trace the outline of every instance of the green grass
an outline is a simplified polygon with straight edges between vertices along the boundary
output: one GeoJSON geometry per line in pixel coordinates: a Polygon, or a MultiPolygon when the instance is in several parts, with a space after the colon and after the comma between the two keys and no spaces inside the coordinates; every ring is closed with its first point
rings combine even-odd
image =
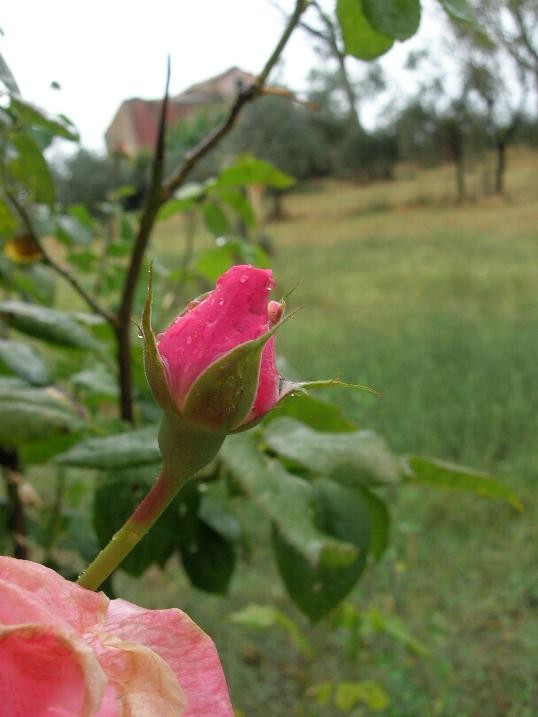
{"type": "MultiPolygon", "coordinates": [[[[275,245],[274,268],[282,294],[300,280],[291,302],[305,307],[279,336],[280,351],[301,376],[313,378],[334,376],[375,386],[384,396],[336,393],[334,397],[359,424],[382,431],[396,450],[427,453],[491,471],[521,494],[526,508],[520,515],[508,506],[484,499],[411,487],[389,497],[393,516],[392,546],[381,565],[369,572],[353,599],[361,605],[375,604],[399,614],[431,651],[427,658],[416,658],[385,640],[371,640],[353,664],[343,660],[340,637],[321,627],[307,630],[319,649],[319,657],[310,665],[296,655],[286,638],[273,633],[251,633],[228,624],[226,615],[249,602],[273,602],[301,621],[285,599],[269,555],[267,531],[259,526],[252,558],[238,571],[228,601],[193,593],[171,566],[166,587],[155,573],[144,579],[145,603],[155,605],[180,604],[213,633],[223,656],[235,703],[247,717],[269,717],[331,715],[337,712],[308,710],[300,702],[307,684],[328,679],[377,679],[392,696],[386,717],[533,717],[538,713],[537,512],[534,488],[538,474],[538,157],[514,156],[508,178],[509,201],[486,199],[455,209],[447,199],[451,180],[447,170],[403,174],[400,182],[364,188],[330,182],[287,198],[287,220],[267,227],[275,245]],[[160,585],[158,598],[151,595],[154,585],[160,585]]],[[[168,238],[177,231],[177,223],[164,227],[157,245],[172,254],[168,238]]],[[[141,587],[124,578],[122,587],[139,600],[141,587]]],[[[256,516],[245,516],[245,522],[255,526],[256,516]]]]}

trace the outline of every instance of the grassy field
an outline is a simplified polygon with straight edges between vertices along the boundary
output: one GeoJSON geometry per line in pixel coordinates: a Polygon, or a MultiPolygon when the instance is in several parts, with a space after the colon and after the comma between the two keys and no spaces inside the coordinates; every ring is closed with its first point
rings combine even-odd
{"type": "MultiPolygon", "coordinates": [[[[430,652],[420,659],[385,639],[369,639],[355,661],[344,661],[341,636],[322,627],[308,628],[284,597],[269,556],[266,533],[261,528],[252,563],[239,570],[228,601],[193,593],[170,567],[170,584],[146,604],[180,604],[213,633],[222,653],[236,706],[248,717],[337,715],[338,711],[305,706],[302,696],[308,683],[330,679],[376,679],[386,688],[392,703],[381,713],[390,717],[532,717],[538,714],[538,559],[536,486],[538,464],[538,155],[521,154],[511,157],[507,200],[483,198],[456,208],[450,201],[451,179],[449,168],[418,173],[402,168],[398,182],[363,188],[326,181],[286,197],[286,219],[266,227],[274,246],[273,264],[282,294],[300,280],[290,304],[305,306],[279,338],[280,351],[299,375],[310,378],[334,376],[371,385],[383,392],[383,397],[346,393],[333,396],[359,424],[381,431],[397,451],[426,453],[491,471],[519,492],[526,506],[521,515],[508,506],[476,497],[411,487],[390,497],[393,520],[392,546],[381,565],[369,573],[351,599],[362,607],[376,605],[400,615],[430,652]],[[267,602],[269,598],[298,621],[317,645],[317,659],[306,661],[295,653],[286,638],[271,632],[252,633],[228,624],[228,613],[251,602],[267,602]]],[[[170,254],[169,239],[178,229],[173,223],[163,228],[158,245],[170,254]]],[[[140,587],[123,578],[123,589],[140,600],[140,587]]],[[[470,182],[471,194],[479,187],[482,176],[478,171],[470,182]]],[[[145,578],[146,596],[152,587],[156,575],[145,578]]],[[[358,707],[352,715],[372,714],[358,707]]]]}

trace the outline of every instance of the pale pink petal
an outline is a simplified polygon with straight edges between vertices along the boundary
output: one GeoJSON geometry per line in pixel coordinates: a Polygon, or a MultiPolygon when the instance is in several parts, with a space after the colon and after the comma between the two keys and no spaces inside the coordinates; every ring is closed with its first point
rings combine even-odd
{"type": "Polygon", "coordinates": [[[102,628],[124,639],[143,644],[152,650],[170,665],[177,677],[187,699],[187,706],[182,717],[233,717],[233,712],[224,675],[214,643],[187,615],[178,609],[158,610],[146,610],[122,600],[113,600],[110,605],[106,625],[102,628]]]}
{"type": "Polygon", "coordinates": [[[0,626],[0,715],[8,717],[90,717],[98,709],[104,689],[105,679],[103,671],[89,646],[72,633],[66,633],[50,626],[29,625],[0,626]]]}
{"type": "Polygon", "coordinates": [[[180,717],[184,715],[185,695],[172,668],[156,653],[143,645],[119,639],[116,635],[102,633],[96,635],[92,642],[94,650],[109,681],[109,686],[105,697],[96,717],[180,717]]]}
{"type": "MultiPolygon", "coordinates": [[[[201,373],[218,358],[237,346],[260,336],[268,330],[268,296],[273,284],[271,271],[255,268],[246,264],[233,267],[220,277],[214,290],[199,304],[182,316],[178,317],[158,338],[159,351],[166,365],[169,386],[177,406],[181,408],[189,389],[201,373]]],[[[278,380],[275,368],[274,381],[278,380]]]]}
{"type": "Polygon", "coordinates": [[[89,627],[103,620],[108,606],[108,598],[102,593],[97,593],[82,588],[74,583],[68,581],[52,570],[39,564],[29,561],[0,556],[0,579],[13,583],[28,592],[44,606],[50,613],[49,622],[55,622],[55,618],[67,622],[78,632],[83,632],[89,627]]]}
{"type": "Polygon", "coordinates": [[[24,623],[40,623],[50,625],[55,625],[65,630],[71,630],[69,623],[51,612],[46,605],[41,602],[38,597],[16,584],[0,579],[0,625],[14,625],[24,623]]]}

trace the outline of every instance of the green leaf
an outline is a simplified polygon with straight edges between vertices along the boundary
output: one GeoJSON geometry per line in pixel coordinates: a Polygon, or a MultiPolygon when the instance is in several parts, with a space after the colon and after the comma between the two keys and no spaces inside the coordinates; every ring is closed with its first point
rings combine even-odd
{"type": "Polygon", "coordinates": [[[314,622],[320,620],[346,596],[356,583],[364,569],[370,544],[370,524],[368,508],[360,491],[326,480],[316,481],[315,520],[317,528],[327,534],[356,546],[359,554],[351,565],[339,568],[313,567],[273,524],[272,538],[278,568],[290,596],[299,609],[314,622]]]}
{"type": "Polygon", "coordinates": [[[78,443],[66,452],[61,454],[55,458],[55,462],[62,465],[76,466],[101,469],[123,468],[160,463],[160,453],[157,438],[157,426],[147,426],[147,427],[100,438],[91,438],[78,443]]]}
{"type": "Polygon", "coordinates": [[[359,431],[343,433],[332,433],[316,431],[291,418],[283,417],[272,422],[264,428],[264,437],[270,447],[280,455],[299,464],[313,473],[328,476],[345,484],[352,485],[372,485],[398,482],[402,471],[401,464],[381,436],[371,431],[359,431]]]}
{"type": "Polygon", "coordinates": [[[308,658],[312,657],[313,651],[312,646],[302,631],[296,623],[284,613],[276,608],[269,606],[251,604],[241,610],[235,612],[230,615],[230,619],[232,623],[255,629],[266,629],[274,627],[280,627],[288,634],[296,650],[308,658]]]}
{"type": "Polygon", "coordinates": [[[16,81],[9,67],[0,52],[0,81],[2,81],[8,90],[12,94],[19,94],[20,90],[16,81]]]}
{"type": "Polygon", "coordinates": [[[205,195],[207,191],[207,183],[197,183],[193,182],[187,184],[175,193],[174,198],[165,203],[158,212],[158,220],[164,220],[169,218],[175,214],[181,212],[186,211],[194,207],[205,195]]]}
{"type": "Polygon", "coordinates": [[[37,351],[27,344],[9,339],[0,339],[0,359],[12,373],[26,380],[30,383],[38,386],[48,384],[51,380],[46,366],[37,351]]]}
{"type": "Polygon", "coordinates": [[[123,241],[113,241],[108,244],[106,251],[109,257],[122,258],[128,256],[132,251],[132,244],[127,243],[123,241]]]}
{"type": "Polygon", "coordinates": [[[17,156],[12,159],[9,164],[9,170],[12,176],[19,181],[32,196],[35,201],[53,205],[55,198],[54,184],[46,162],[35,140],[29,134],[17,133],[12,140],[17,152],[17,156]]]}
{"type": "Polygon", "coordinates": [[[313,700],[318,706],[327,706],[329,703],[333,694],[334,684],[331,680],[319,683],[315,683],[309,686],[305,693],[308,698],[313,700]]]}
{"type": "Polygon", "coordinates": [[[79,322],[69,313],[20,301],[5,301],[0,303],[0,318],[10,326],[30,336],[44,340],[51,343],[71,347],[96,349],[99,345],[94,337],[81,326],[79,322]]]}
{"type": "Polygon", "coordinates": [[[264,425],[268,425],[271,421],[284,416],[297,420],[309,426],[315,430],[330,432],[353,432],[357,430],[357,426],[345,416],[339,407],[306,394],[297,393],[289,396],[285,399],[273,410],[267,416],[264,421],[264,425]]]}
{"type": "Polygon", "coordinates": [[[0,376],[0,395],[3,395],[12,391],[20,389],[31,390],[26,381],[19,378],[14,377],[10,376],[0,376]]]}
{"type": "Polygon", "coordinates": [[[290,176],[283,172],[267,161],[256,158],[251,155],[246,154],[240,156],[229,166],[221,171],[214,186],[218,190],[231,187],[247,186],[253,184],[260,184],[269,186],[280,189],[284,189],[294,184],[295,180],[290,176]]]}
{"type": "Polygon", "coordinates": [[[370,551],[375,560],[379,560],[389,545],[390,515],[386,504],[374,492],[362,487],[361,492],[367,506],[370,522],[370,551]]]}
{"type": "Polygon", "coordinates": [[[87,397],[100,398],[116,398],[118,394],[118,387],[114,376],[101,364],[97,364],[92,368],[81,371],[71,377],[71,381],[76,388],[84,392],[87,397]]]}
{"type": "Polygon", "coordinates": [[[74,204],[69,207],[67,211],[69,215],[75,219],[87,229],[91,232],[95,230],[96,223],[94,219],[84,204],[74,204]]]}
{"type": "Polygon", "coordinates": [[[0,196],[0,235],[4,238],[10,238],[17,228],[18,224],[17,220],[15,219],[7,202],[0,196]]]}
{"type": "Polygon", "coordinates": [[[198,520],[196,531],[192,544],[188,547],[181,547],[181,555],[183,566],[192,584],[199,589],[209,592],[224,595],[227,591],[231,577],[235,568],[236,559],[235,550],[232,544],[202,520],[198,520]]]}
{"type": "Polygon", "coordinates": [[[482,30],[474,9],[468,1],[469,0],[438,0],[448,16],[457,21],[462,21],[473,26],[477,29],[482,30]]]}
{"type": "MultiPolygon", "coordinates": [[[[155,482],[156,472],[153,467],[138,467],[118,470],[100,477],[94,497],[93,522],[101,549],[107,544],[114,534],[132,514],[137,506],[149,491],[155,482]]],[[[141,576],[153,563],[162,566],[175,550],[177,541],[176,534],[179,520],[176,500],[167,509],[144,538],[134,549],[121,564],[123,570],[136,577],[141,576]]]]}
{"type": "Polygon", "coordinates": [[[80,440],[80,434],[83,426],[80,431],[76,429],[72,432],[67,434],[60,434],[53,437],[49,437],[44,440],[33,441],[32,443],[28,443],[19,447],[19,453],[22,465],[38,464],[47,462],[54,456],[69,449],[80,440]]]}
{"type": "Polygon", "coordinates": [[[135,232],[131,219],[127,215],[122,215],[121,220],[120,235],[119,240],[110,242],[107,248],[107,252],[109,256],[122,257],[129,255],[132,251],[136,239],[135,232]]]}
{"type": "Polygon", "coordinates": [[[421,10],[419,0],[362,0],[363,12],[372,27],[380,32],[402,41],[406,40],[415,34],[418,29],[420,22],[421,10]]]}
{"type": "Polygon", "coordinates": [[[256,225],[256,218],[251,204],[243,191],[239,188],[229,187],[231,188],[221,187],[218,192],[219,198],[231,208],[244,222],[249,227],[256,225]]]}
{"type": "Polygon", "coordinates": [[[77,430],[82,426],[83,421],[75,406],[56,388],[39,388],[29,387],[1,379],[0,384],[0,443],[10,446],[17,446],[21,444],[44,440],[60,434],[66,434],[77,430]]]}
{"type": "Polygon", "coordinates": [[[237,542],[241,536],[241,527],[239,522],[235,516],[222,504],[210,496],[204,495],[199,512],[200,518],[211,528],[229,542],[237,542]]]}
{"type": "Polygon", "coordinates": [[[518,510],[523,510],[523,505],[518,495],[505,485],[488,475],[477,470],[436,459],[417,455],[407,456],[407,460],[410,470],[409,481],[430,485],[441,488],[467,491],[482,496],[504,500],[510,503],[518,510]]]}
{"type": "Polygon", "coordinates": [[[240,486],[261,511],[278,527],[278,531],[309,565],[346,566],[354,562],[358,553],[353,544],[344,540],[336,540],[318,529],[314,523],[315,517],[315,493],[310,483],[288,473],[278,462],[266,459],[257,449],[251,437],[245,433],[228,437],[221,450],[221,458],[240,486]]]}
{"type": "Polygon", "coordinates": [[[341,28],[346,53],[363,60],[372,60],[387,52],[392,47],[394,40],[389,35],[379,32],[372,27],[364,14],[362,0],[337,0],[337,15],[341,28]]]}
{"type": "Polygon", "coordinates": [[[92,230],[84,223],[74,216],[66,215],[58,216],[56,228],[56,236],[67,245],[76,244],[83,246],[87,246],[91,243],[92,237],[92,230]]]}
{"type": "Polygon", "coordinates": [[[234,264],[234,259],[233,252],[227,243],[222,246],[213,246],[200,252],[197,257],[194,267],[195,271],[213,284],[222,274],[234,264]]]}
{"type": "Polygon", "coordinates": [[[260,247],[240,240],[229,240],[206,249],[199,253],[194,267],[196,271],[209,281],[210,283],[214,283],[223,273],[233,265],[243,263],[250,264],[262,268],[269,268],[269,261],[267,255],[260,247]]]}
{"type": "Polygon", "coordinates": [[[10,261],[6,259],[0,254],[0,276],[7,286],[25,297],[29,297],[41,303],[50,304],[53,302],[55,289],[55,285],[52,277],[49,268],[40,264],[34,264],[24,267],[16,267],[10,261]]]}
{"type": "Polygon", "coordinates": [[[73,141],[79,141],[79,136],[73,124],[64,116],[52,116],[44,110],[37,106],[19,97],[11,97],[11,109],[15,111],[19,118],[24,122],[44,130],[53,135],[73,141]]]}
{"type": "Polygon", "coordinates": [[[424,656],[429,653],[426,646],[414,637],[405,623],[400,617],[394,614],[385,613],[376,608],[372,608],[361,616],[364,624],[370,630],[376,632],[385,634],[395,641],[398,642],[419,656],[424,656]]]}
{"type": "Polygon", "coordinates": [[[208,230],[216,237],[227,233],[230,228],[229,222],[224,212],[217,204],[210,202],[204,202],[200,207],[208,230]]]}
{"type": "Polygon", "coordinates": [[[370,709],[377,712],[386,709],[390,704],[390,699],[387,693],[379,683],[371,680],[365,680],[356,682],[343,681],[336,683],[334,697],[334,703],[338,710],[346,713],[351,711],[355,706],[361,703],[366,705],[370,709]]]}
{"type": "Polygon", "coordinates": [[[198,481],[193,480],[185,483],[176,499],[177,503],[178,521],[175,531],[176,541],[176,546],[180,549],[189,549],[195,541],[198,527],[198,515],[201,503],[201,494],[199,489],[200,485],[198,481]]]}
{"type": "MultiPolygon", "coordinates": [[[[67,510],[62,517],[62,530],[58,538],[57,547],[62,550],[75,551],[80,555],[85,564],[89,564],[95,557],[99,550],[99,547],[91,521],[91,516],[86,514],[82,515],[80,510],[67,510]]],[[[75,581],[78,576],[72,565],[65,570],[72,572],[70,576],[61,571],[61,574],[69,580],[75,581]]],[[[60,572],[60,566],[52,568],[60,572]]]]}
{"type": "Polygon", "coordinates": [[[81,272],[89,272],[94,271],[99,258],[96,256],[95,252],[90,249],[80,251],[80,250],[69,252],[67,257],[70,264],[81,272]]]}

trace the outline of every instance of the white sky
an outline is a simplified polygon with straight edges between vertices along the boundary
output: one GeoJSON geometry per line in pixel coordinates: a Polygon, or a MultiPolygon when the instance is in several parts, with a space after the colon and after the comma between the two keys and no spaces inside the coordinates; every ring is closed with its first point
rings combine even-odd
{"type": "MultiPolygon", "coordinates": [[[[282,15],[266,0],[109,0],[94,0],[90,3],[70,0],[4,0],[0,14],[0,27],[5,35],[0,37],[0,50],[18,82],[24,97],[52,112],[61,112],[70,117],[80,131],[83,146],[98,150],[104,147],[103,135],[122,100],[134,96],[154,98],[162,95],[167,53],[172,57],[171,94],[177,94],[191,84],[217,74],[234,65],[255,73],[260,70],[273,49],[283,27],[282,15]],[[59,82],[61,90],[50,89],[51,81],[59,82]]],[[[284,75],[278,78],[294,90],[304,89],[306,76],[317,60],[311,42],[304,32],[296,30],[284,54],[284,75]]],[[[419,40],[412,40],[389,52],[388,61],[393,66],[401,65],[406,54],[419,40]]],[[[281,0],[281,5],[291,9],[294,0],[281,0]]]]}

